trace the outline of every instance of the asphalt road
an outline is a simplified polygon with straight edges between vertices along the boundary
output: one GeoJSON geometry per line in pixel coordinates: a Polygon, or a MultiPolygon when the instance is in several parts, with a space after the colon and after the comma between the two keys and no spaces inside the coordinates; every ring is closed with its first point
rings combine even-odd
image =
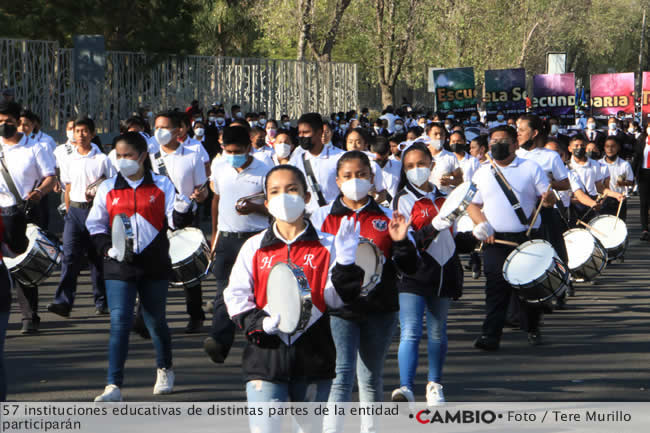
{"type": "MultiPolygon", "coordinates": [[[[461,300],[452,304],[449,320],[449,349],[443,379],[447,401],[650,401],[650,307],[648,243],[639,241],[638,198],[632,198],[628,212],[630,243],[624,262],[608,266],[596,285],[578,284],[576,296],[569,299],[569,308],[546,316],[543,331],[546,344],[538,347],[529,346],[523,331],[505,330],[500,351],[492,353],[480,352],[472,347],[472,341],[478,335],[483,315],[483,279],[475,281],[467,274],[465,294],[461,300]]],[[[9,380],[9,400],[30,401],[90,401],[103,390],[105,383],[109,321],[107,316],[95,317],[88,272],[81,274],[77,301],[70,318],[65,319],[47,312],[44,308],[52,299],[59,275],[56,271],[41,287],[40,313],[42,320],[40,335],[20,336],[20,316],[14,299],[5,351],[9,380]]],[[[151,342],[132,333],[129,356],[126,365],[123,395],[128,401],[233,401],[246,400],[240,365],[244,338],[238,334],[235,346],[225,364],[214,365],[202,351],[202,342],[207,334],[185,335],[182,331],[187,320],[182,290],[170,289],[168,317],[173,336],[174,367],[176,374],[175,392],[168,396],[152,396],[155,379],[154,351],[151,342]]],[[[398,336],[396,334],[386,362],[384,391],[386,399],[399,383],[397,361],[398,336]]],[[[426,382],[426,341],[420,344],[420,358],[416,381],[416,398],[423,401],[426,382]]],[[[205,300],[214,294],[214,279],[204,282],[205,300]]]]}

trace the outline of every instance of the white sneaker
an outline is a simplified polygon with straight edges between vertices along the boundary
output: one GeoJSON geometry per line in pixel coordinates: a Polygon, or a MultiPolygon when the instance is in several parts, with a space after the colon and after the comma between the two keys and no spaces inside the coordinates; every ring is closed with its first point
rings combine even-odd
{"type": "Polygon", "coordinates": [[[122,398],[120,388],[115,385],[111,384],[111,385],[106,386],[104,391],[101,395],[97,396],[94,400],[96,402],[119,402],[123,401],[122,398]]]}
{"type": "Polygon", "coordinates": [[[394,390],[391,397],[392,402],[403,402],[414,403],[415,400],[413,392],[406,386],[403,386],[399,388],[394,390]]]}
{"type": "Polygon", "coordinates": [[[426,389],[426,394],[427,406],[437,406],[445,403],[445,398],[443,392],[443,386],[437,383],[433,382],[428,382],[426,389]]]}
{"type": "Polygon", "coordinates": [[[175,377],[174,373],[172,369],[159,368],[157,371],[157,379],[153,391],[153,395],[168,394],[172,393],[174,382],[175,377]]]}

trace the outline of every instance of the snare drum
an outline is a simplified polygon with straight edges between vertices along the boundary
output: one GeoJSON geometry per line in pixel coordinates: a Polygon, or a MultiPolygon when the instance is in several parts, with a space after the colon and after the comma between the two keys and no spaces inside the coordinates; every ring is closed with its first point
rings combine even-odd
{"type": "Polygon", "coordinates": [[[118,252],[117,260],[121,262],[122,261],[131,262],[134,254],[134,235],[129,217],[124,214],[119,214],[114,217],[112,224],[112,245],[118,252]]]}
{"type": "Polygon", "coordinates": [[[173,231],[168,231],[168,236],[170,245],[169,252],[172,263],[172,277],[170,281],[171,286],[176,287],[189,287],[197,285],[204,277],[209,261],[210,250],[202,231],[196,228],[185,228],[185,229],[173,231]]]}
{"type": "Polygon", "coordinates": [[[577,228],[564,232],[563,236],[567,251],[568,259],[568,266],[571,273],[576,279],[582,279],[586,281],[591,281],[599,275],[605,267],[607,263],[607,252],[600,243],[588,230],[577,228]]]}
{"type": "Polygon", "coordinates": [[[439,213],[440,216],[447,219],[452,222],[461,217],[468,207],[477,191],[476,186],[470,182],[464,182],[458,186],[446,197],[445,201],[441,207],[439,213]]]}
{"type": "Polygon", "coordinates": [[[602,215],[589,220],[589,225],[593,228],[592,235],[599,240],[603,247],[607,250],[608,260],[611,261],[621,257],[627,248],[629,241],[627,228],[625,222],[613,215],[602,215]]]}
{"type": "Polygon", "coordinates": [[[35,286],[50,276],[55,266],[60,264],[62,256],[62,250],[59,242],[55,239],[51,239],[47,237],[46,233],[34,224],[27,224],[26,236],[29,241],[27,249],[24,253],[14,258],[4,258],[4,262],[14,278],[20,282],[27,286],[35,286]]]}
{"type": "Polygon", "coordinates": [[[381,250],[369,239],[362,238],[360,240],[356,254],[355,264],[364,270],[364,277],[360,294],[360,296],[368,296],[377,285],[381,282],[381,278],[385,261],[385,257],[381,250]]]}
{"type": "Polygon", "coordinates": [[[506,281],[519,292],[519,296],[527,302],[536,304],[545,302],[554,297],[559,297],[566,291],[569,280],[569,273],[549,242],[536,239],[523,243],[509,254],[503,266],[503,274],[506,281]]]}
{"type": "Polygon", "coordinates": [[[312,303],[311,291],[308,281],[301,268],[291,263],[278,262],[272,267],[269,273],[267,283],[267,310],[271,316],[280,315],[278,329],[282,332],[291,335],[305,329],[311,317],[312,303]]]}

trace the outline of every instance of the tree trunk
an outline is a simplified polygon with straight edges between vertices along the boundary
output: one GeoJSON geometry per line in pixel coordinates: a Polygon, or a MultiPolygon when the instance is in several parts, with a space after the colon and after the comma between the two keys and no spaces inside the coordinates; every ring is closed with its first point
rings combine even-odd
{"type": "Polygon", "coordinates": [[[395,84],[391,85],[384,83],[380,83],[381,95],[382,104],[382,108],[385,108],[390,105],[394,105],[393,100],[394,85],[395,84]]]}
{"type": "Polygon", "coordinates": [[[297,60],[302,61],[305,57],[305,53],[308,42],[310,38],[311,26],[310,19],[311,11],[313,4],[313,0],[300,0],[299,8],[301,15],[301,24],[300,33],[297,50],[297,60]]]}

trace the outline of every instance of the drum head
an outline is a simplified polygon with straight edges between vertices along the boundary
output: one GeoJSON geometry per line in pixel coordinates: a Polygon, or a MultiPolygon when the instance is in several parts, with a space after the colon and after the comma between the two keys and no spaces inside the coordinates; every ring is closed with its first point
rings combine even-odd
{"type": "Polygon", "coordinates": [[[567,251],[569,269],[575,269],[579,267],[589,260],[593,255],[595,240],[591,233],[588,230],[577,228],[566,231],[563,235],[567,251]]]}
{"type": "Polygon", "coordinates": [[[472,232],[474,228],[474,223],[467,213],[464,213],[456,222],[456,231],[459,232],[472,232]]]}
{"type": "Polygon", "coordinates": [[[375,249],[369,242],[361,242],[358,246],[355,263],[364,270],[364,277],[362,287],[367,286],[371,281],[372,277],[376,274],[377,268],[377,254],[375,249]]]}
{"type": "Polygon", "coordinates": [[[122,219],[122,215],[116,215],[113,220],[112,227],[112,247],[116,249],[118,253],[117,261],[123,261],[126,254],[127,243],[126,234],[126,228],[122,219]]]}
{"type": "Polygon", "coordinates": [[[442,217],[446,217],[448,216],[461,205],[467,193],[471,187],[471,182],[464,182],[453,189],[453,191],[448,195],[440,209],[439,215],[442,217]]]}
{"type": "Polygon", "coordinates": [[[509,254],[504,265],[503,271],[505,279],[511,284],[516,285],[523,285],[531,282],[542,276],[552,265],[555,254],[554,250],[550,243],[542,240],[533,240],[522,244],[509,254]]]}
{"type": "Polygon", "coordinates": [[[298,326],[301,314],[302,302],[300,290],[295,276],[287,264],[283,263],[278,263],[271,268],[267,282],[267,301],[268,311],[270,315],[280,314],[279,330],[285,333],[290,334],[294,332],[298,326]]]}
{"type": "Polygon", "coordinates": [[[26,236],[28,239],[28,246],[25,252],[13,258],[6,257],[2,259],[8,269],[12,269],[17,266],[24,261],[27,256],[35,247],[36,240],[37,240],[41,237],[40,230],[37,225],[31,224],[27,224],[26,232],[26,236]]]}
{"type": "Polygon", "coordinates": [[[612,215],[602,215],[592,219],[588,224],[600,233],[593,231],[592,235],[597,238],[606,249],[612,249],[624,244],[628,236],[627,228],[625,222],[612,215]]]}
{"type": "Polygon", "coordinates": [[[201,246],[205,239],[203,233],[199,230],[192,227],[172,232],[169,237],[170,246],[169,253],[172,263],[178,263],[192,256],[201,246]]]}

